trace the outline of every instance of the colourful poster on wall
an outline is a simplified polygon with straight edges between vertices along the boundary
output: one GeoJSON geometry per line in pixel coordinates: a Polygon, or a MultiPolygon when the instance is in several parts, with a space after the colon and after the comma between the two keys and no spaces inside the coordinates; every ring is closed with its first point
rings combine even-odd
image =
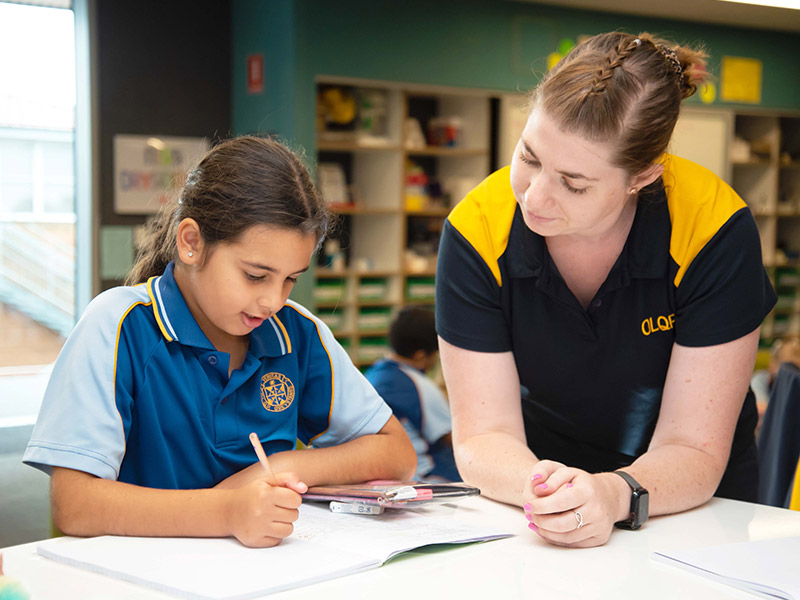
{"type": "Polygon", "coordinates": [[[152,214],[158,212],[160,206],[166,203],[172,193],[178,190],[185,183],[188,172],[210,147],[208,139],[200,137],[178,137],[135,135],[114,135],[114,209],[117,214],[152,214]]]}
{"type": "Polygon", "coordinates": [[[757,104],[761,103],[762,75],[762,62],[756,59],[736,57],[723,56],[721,62],[721,79],[720,94],[721,100],[729,102],[737,102],[757,104]]]}

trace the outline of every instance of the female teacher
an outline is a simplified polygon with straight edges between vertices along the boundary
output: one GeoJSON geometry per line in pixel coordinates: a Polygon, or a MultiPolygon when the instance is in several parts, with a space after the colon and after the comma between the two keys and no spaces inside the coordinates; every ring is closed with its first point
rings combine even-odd
{"type": "Polygon", "coordinates": [[[652,37],[615,32],[593,36],[579,45],[544,77],[530,98],[531,111],[510,165],[489,176],[454,208],[445,225],[439,252],[436,316],[443,370],[451,401],[456,459],[463,480],[480,487],[485,496],[523,507],[530,528],[552,544],[585,548],[606,543],[614,526],[637,529],[651,515],[674,513],[700,505],[715,495],[755,501],[758,479],[754,431],[758,416],[749,384],[757,349],[760,323],[777,300],[762,265],[758,231],[749,210],[733,190],[711,172],[684,159],[666,154],[682,100],[692,94],[705,77],[705,54],[652,37]]]}

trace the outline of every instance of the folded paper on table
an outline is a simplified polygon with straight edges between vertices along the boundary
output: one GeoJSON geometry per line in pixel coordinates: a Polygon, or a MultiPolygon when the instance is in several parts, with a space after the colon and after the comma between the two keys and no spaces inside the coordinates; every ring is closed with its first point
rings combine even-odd
{"type": "Polygon", "coordinates": [[[462,543],[491,540],[513,535],[505,531],[463,523],[452,517],[446,507],[435,507],[428,511],[388,511],[381,515],[369,516],[333,513],[327,507],[303,504],[292,535],[273,548],[256,549],[244,547],[235,539],[167,538],[151,538],[104,536],[84,539],[57,538],[38,544],[37,551],[42,556],[68,564],[109,575],[186,598],[206,600],[243,600],[302,586],[377,567],[398,554],[427,545],[462,543]]]}
{"type": "Polygon", "coordinates": [[[786,537],[748,542],[727,544],[703,548],[658,552],[653,552],[652,559],[672,565],[763,597],[774,599],[800,600],[800,577],[798,573],[798,559],[800,555],[800,537],[786,537]]]}
{"type": "Polygon", "coordinates": [[[413,481],[407,482],[376,482],[331,486],[312,486],[303,496],[303,500],[324,501],[331,501],[378,505],[390,508],[396,508],[438,502],[448,502],[481,494],[479,489],[462,483],[429,483],[413,481]]]}

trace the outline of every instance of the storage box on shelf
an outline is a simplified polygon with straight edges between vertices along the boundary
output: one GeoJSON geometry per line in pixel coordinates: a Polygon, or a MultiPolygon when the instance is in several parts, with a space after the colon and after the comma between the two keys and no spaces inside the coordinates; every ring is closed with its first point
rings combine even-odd
{"type": "Polygon", "coordinates": [[[439,238],[444,220],[452,206],[491,172],[492,95],[486,92],[326,77],[317,83],[317,144],[320,190],[337,216],[338,224],[329,241],[323,248],[317,268],[317,307],[325,309],[325,320],[335,324],[334,332],[338,339],[348,341],[352,359],[362,367],[381,357],[387,348],[386,334],[394,312],[409,303],[434,303],[432,290],[439,238]],[[343,293],[336,297],[335,287],[343,293]]]}

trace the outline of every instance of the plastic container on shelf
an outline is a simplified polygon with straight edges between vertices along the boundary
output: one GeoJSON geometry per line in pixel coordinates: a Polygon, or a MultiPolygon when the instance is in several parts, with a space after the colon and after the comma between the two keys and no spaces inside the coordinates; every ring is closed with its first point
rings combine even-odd
{"type": "Polygon", "coordinates": [[[404,195],[405,193],[405,209],[411,211],[418,211],[426,209],[430,202],[430,197],[427,190],[428,180],[428,176],[421,167],[412,161],[408,161],[406,165],[404,195]]]}
{"type": "Polygon", "coordinates": [[[429,145],[437,147],[459,147],[462,143],[463,124],[461,118],[452,116],[450,117],[435,117],[430,120],[428,126],[428,141],[429,145]]]}
{"type": "Polygon", "coordinates": [[[357,317],[357,324],[359,331],[370,331],[383,330],[389,327],[391,319],[391,307],[361,307],[357,317]]]}
{"type": "Polygon", "coordinates": [[[388,283],[386,278],[364,278],[359,281],[357,293],[359,301],[382,300],[386,298],[388,287],[388,283]]]}
{"type": "Polygon", "coordinates": [[[335,333],[342,328],[344,318],[343,313],[335,309],[318,309],[316,315],[335,333]]]}
{"type": "Polygon", "coordinates": [[[363,338],[360,340],[357,352],[357,361],[363,363],[370,363],[383,357],[389,350],[388,340],[384,337],[376,337],[374,338],[363,338]]]}
{"type": "Polygon", "coordinates": [[[316,301],[325,302],[336,302],[344,299],[345,289],[345,281],[342,279],[324,279],[316,281],[313,291],[313,296],[316,301]]]}
{"type": "Polygon", "coordinates": [[[410,301],[424,301],[434,299],[435,295],[435,277],[408,277],[406,284],[406,298],[410,301]]]}

